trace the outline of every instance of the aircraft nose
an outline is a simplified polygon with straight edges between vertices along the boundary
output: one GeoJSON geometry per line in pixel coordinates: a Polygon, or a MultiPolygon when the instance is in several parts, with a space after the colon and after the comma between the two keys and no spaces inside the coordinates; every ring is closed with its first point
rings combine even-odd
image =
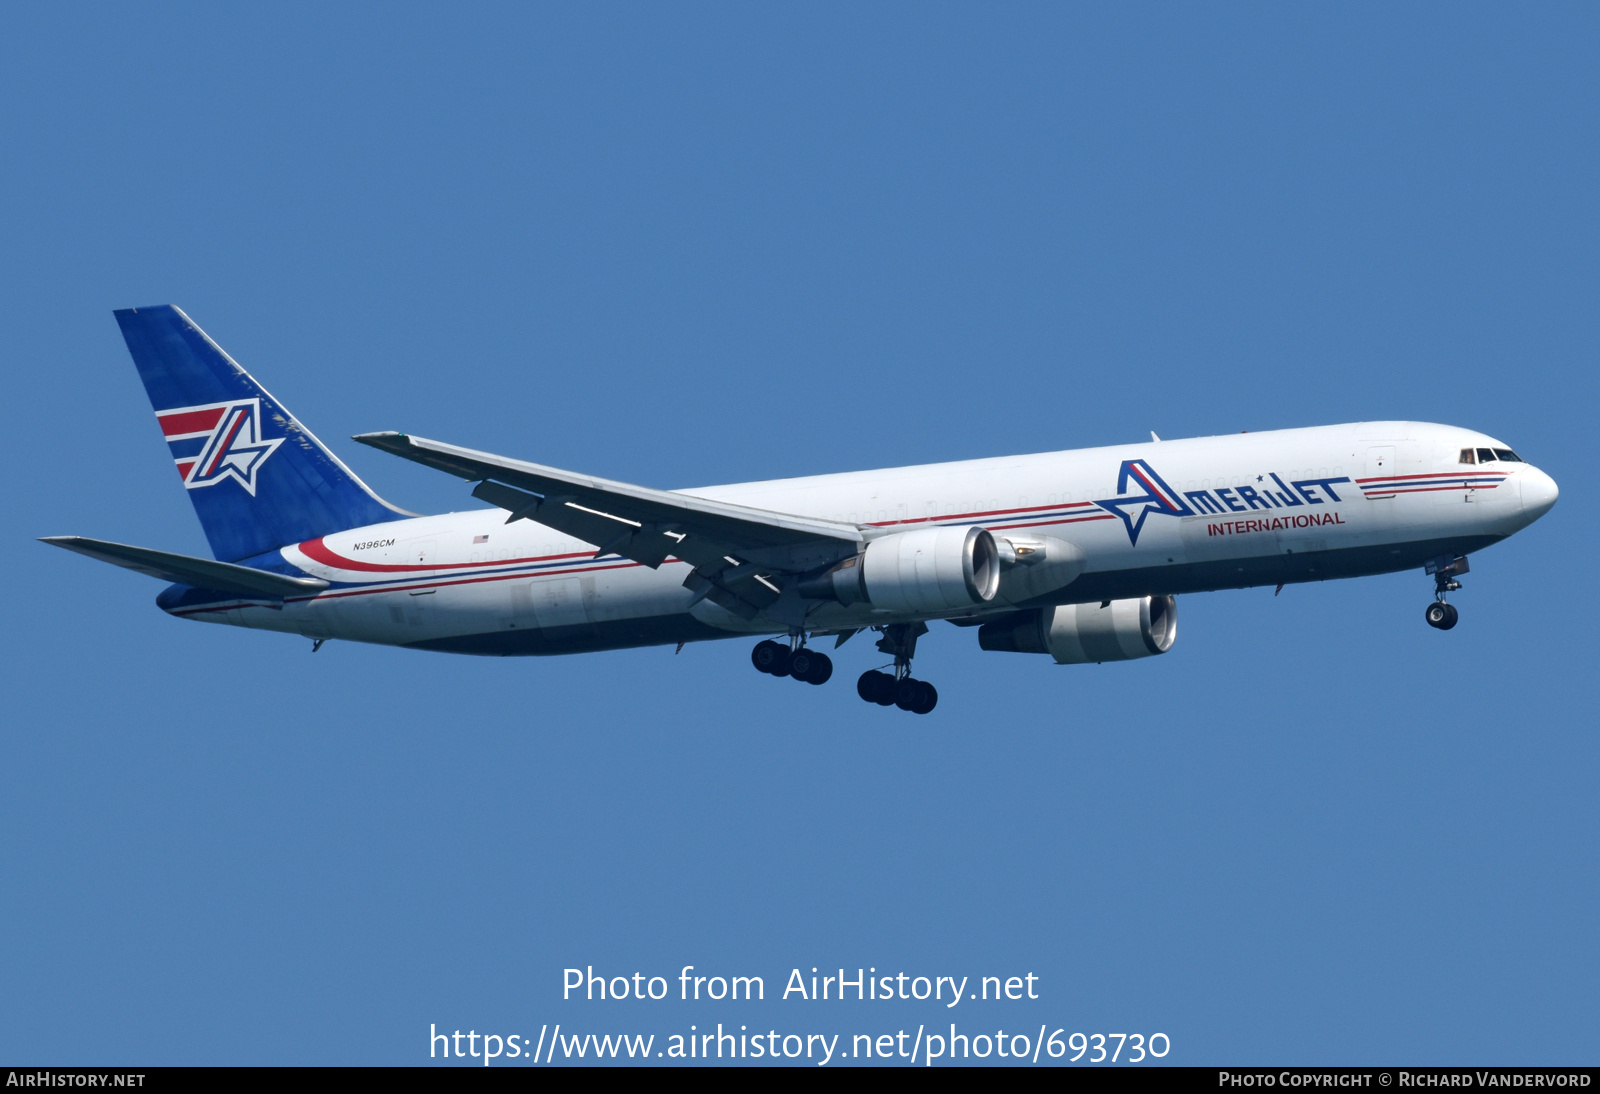
{"type": "Polygon", "coordinates": [[[1558,486],[1550,476],[1534,467],[1524,467],[1520,485],[1523,509],[1532,520],[1541,517],[1553,507],[1559,496],[1558,486]]]}

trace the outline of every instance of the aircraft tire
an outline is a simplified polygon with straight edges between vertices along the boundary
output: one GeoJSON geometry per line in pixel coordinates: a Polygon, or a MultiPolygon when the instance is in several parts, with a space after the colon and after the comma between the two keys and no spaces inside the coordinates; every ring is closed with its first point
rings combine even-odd
{"type": "Polygon", "coordinates": [[[1437,601],[1428,605],[1425,616],[1426,620],[1430,626],[1440,630],[1448,630],[1453,628],[1459,620],[1459,614],[1456,608],[1448,603],[1437,601]]]}
{"type": "Polygon", "coordinates": [[[857,690],[858,694],[864,701],[881,705],[891,705],[894,700],[894,679],[879,670],[868,670],[858,679],[857,690]]]}
{"type": "Polygon", "coordinates": [[[894,705],[908,712],[914,711],[922,697],[922,690],[924,683],[907,676],[898,682],[893,693],[894,697],[894,705]]]}
{"type": "Polygon", "coordinates": [[[793,653],[790,664],[790,672],[795,679],[814,685],[820,685],[830,678],[832,673],[831,660],[824,654],[803,647],[793,653]]]}
{"type": "Polygon", "coordinates": [[[916,704],[911,708],[912,712],[921,715],[929,713],[936,707],[938,700],[938,693],[933,685],[925,681],[918,681],[918,691],[916,704]]]}
{"type": "Polygon", "coordinates": [[[825,654],[817,652],[810,652],[812,666],[804,678],[805,682],[814,685],[822,685],[830,679],[833,672],[833,666],[830,658],[825,654]]]}
{"type": "Polygon", "coordinates": [[[757,644],[752,651],[751,656],[752,663],[757,670],[764,673],[772,674],[774,669],[788,652],[781,644],[770,640],[766,640],[757,644]]]}

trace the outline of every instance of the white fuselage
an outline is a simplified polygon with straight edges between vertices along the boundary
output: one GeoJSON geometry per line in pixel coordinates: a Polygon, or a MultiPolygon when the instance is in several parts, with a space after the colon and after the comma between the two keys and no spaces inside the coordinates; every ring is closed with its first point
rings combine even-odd
{"type": "MultiPolygon", "coordinates": [[[[1553,505],[1557,488],[1548,476],[1525,462],[1462,463],[1462,449],[1506,450],[1503,443],[1473,431],[1428,423],[1378,422],[1198,438],[699,488],[681,492],[781,513],[851,522],[875,536],[939,525],[981,524],[997,537],[1047,535],[1075,544],[1087,560],[1081,576],[1046,594],[985,605],[982,611],[1313,580],[1393,571],[1482,548],[1525,527],[1553,505]]],[[[329,638],[488,654],[559,653],[791,630],[793,625],[764,616],[744,620],[683,587],[690,566],[671,558],[655,571],[525,519],[507,525],[505,510],[488,509],[394,521],[339,533],[278,551],[295,572],[330,581],[328,590],[280,604],[237,599],[162,603],[168,611],[193,618],[329,638]]],[[[911,620],[870,605],[817,602],[802,629],[831,632],[911,620]]]]}

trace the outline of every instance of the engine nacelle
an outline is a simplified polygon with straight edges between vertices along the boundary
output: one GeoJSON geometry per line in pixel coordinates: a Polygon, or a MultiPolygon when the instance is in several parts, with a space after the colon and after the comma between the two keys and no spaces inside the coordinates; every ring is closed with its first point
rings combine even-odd
{"type": "Polygon", "coordinates": [[[1000,581],[1000,551],[991,533],[977,526],[946,526],[893,534],[872,540],[862,555],[849,559],[820,576],[801,583],[799,592],[806,597],[835,599],[847,605],[865,601],[883,610],[911,614],[935,614],[980,606],[994,600],[1000,581]]]}
{"type": "Polygon", "coordinates": [[[1060,664],[1096,663],[1134,659],[1168,652],[1176,639],[1176,604],[1173,596],[1163,596],[1116,600],[1103,608],[1099,602],[1041,608],[1021,617],[988,623],[979,628],[979,647],[988,651],[1048,653],[1060,664]]]}
{"type": "Polygon", "coordinates": [[[1077,545],[1049,535],[1004,532],[996,538],[1001,553],[1002,573],[998,594],[1000,600],[1016,604],[1055,592],[1074,581],[1087,567],[1087,556],[1077,545]]]}

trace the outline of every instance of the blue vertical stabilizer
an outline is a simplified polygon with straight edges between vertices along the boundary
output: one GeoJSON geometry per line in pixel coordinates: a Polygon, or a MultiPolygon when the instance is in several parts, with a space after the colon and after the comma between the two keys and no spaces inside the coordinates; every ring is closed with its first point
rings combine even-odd
{"type": "Polygon", "coordinates": [[[118,311],[114,313],[151,400],[158,421],[216,559],[234,561],[346,529],[411,516],[381,500],[177,307],[165,305],[118,311]]]}

